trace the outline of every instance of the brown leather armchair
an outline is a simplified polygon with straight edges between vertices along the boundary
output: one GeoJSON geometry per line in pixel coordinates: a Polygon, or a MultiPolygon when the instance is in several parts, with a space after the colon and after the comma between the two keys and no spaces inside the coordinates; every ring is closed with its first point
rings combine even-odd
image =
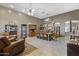
{"type": "Polygon", "coordinates": [[[25,48],[25,40],[24,39],[21,39],[17,41],[11,42],[6,38],[3,37],[3,38],[0,38],[0,41],[4,43],[2,45],[3,45],[2,47],[0,47],[0,49],[1,51],[0,52],[1,55],[5,55],[5,56],[13,56],[13,55],[17,55],[18,53],[22,52],[24,49],[25,48]],[[3,46],[5,46],[3,47],[3,46]]]}

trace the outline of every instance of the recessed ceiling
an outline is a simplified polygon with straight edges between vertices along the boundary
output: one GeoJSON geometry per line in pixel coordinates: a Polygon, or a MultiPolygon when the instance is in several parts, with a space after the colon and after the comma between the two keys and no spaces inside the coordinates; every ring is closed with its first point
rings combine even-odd
{"type": "MultiPolygon", "coordinates": [[[[57,15],[60,14],[71,11],[79,9],[79,3],[32,3],[32,4],[31,8],[34,9],[34,14],[33,12],[34,15],[33,16],[41,19],[51,16],[57,15]]],[[[16,10],[24,13],[27,14],[30,6],[29,3],[0,3],[0,6],[2,6],[13,9],[14,10],[16,10]],[[25,9],[26,7],[26,11],[25,9]]]]}

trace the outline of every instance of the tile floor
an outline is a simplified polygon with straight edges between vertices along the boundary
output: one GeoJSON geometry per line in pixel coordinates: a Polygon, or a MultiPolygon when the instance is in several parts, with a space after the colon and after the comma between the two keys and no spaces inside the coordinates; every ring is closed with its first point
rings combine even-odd
{"type": "Polygon", "coordinates": [[[67,56],[67,43],[69,39],[69,37],[67,36],[65,37],[56,38],[58,39],[56,40],[48,41],[40,39],[38,39],[35,37],[30,37],[26,38],[26,42],[36,47],[37,48],[39,49],[37,49],[28,55],[29,56],[67,56]]]}

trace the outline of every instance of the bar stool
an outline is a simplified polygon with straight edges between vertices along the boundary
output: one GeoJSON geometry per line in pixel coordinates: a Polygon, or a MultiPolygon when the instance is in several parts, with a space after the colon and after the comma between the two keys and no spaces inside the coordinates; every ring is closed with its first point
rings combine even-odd
{"type": "Polygon", "coordinates": [[[43,39],[43,33],[40,33],[40,39],[43,39]]]}
{"type": "Polygon", "coordinates": [[[38,32],[37,37],[38,38],[40,38],[40,34],[38,32]]]}
{"type": "Polygon", "coordinates": [[[44,38],[42,39],[47,40],[48,40],[48,35],[46,34],[44,34],[44,38]]]}

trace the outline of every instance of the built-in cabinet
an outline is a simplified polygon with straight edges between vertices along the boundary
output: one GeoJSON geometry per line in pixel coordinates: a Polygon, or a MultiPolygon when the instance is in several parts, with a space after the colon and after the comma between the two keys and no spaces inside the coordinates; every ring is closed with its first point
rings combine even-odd
{"type": "Polygon", "coordinates": [[[5,25],[5,32],[8,32],[10,36],[16,36],[17,38],[17,25],[5,25]]]}
{"type": "Polygon", "coordinates": [[[37,26],[33,24],[29,24],[29,36],[32,36],[30,37],[35,36],[36,36],[36,34],[37,26]]]}
{"type": "Polygon", "coordinates": [[[11,35],[17,34],[17,25],[5,25],[5,32],[9,32],[10,36],[11,35]]]}

